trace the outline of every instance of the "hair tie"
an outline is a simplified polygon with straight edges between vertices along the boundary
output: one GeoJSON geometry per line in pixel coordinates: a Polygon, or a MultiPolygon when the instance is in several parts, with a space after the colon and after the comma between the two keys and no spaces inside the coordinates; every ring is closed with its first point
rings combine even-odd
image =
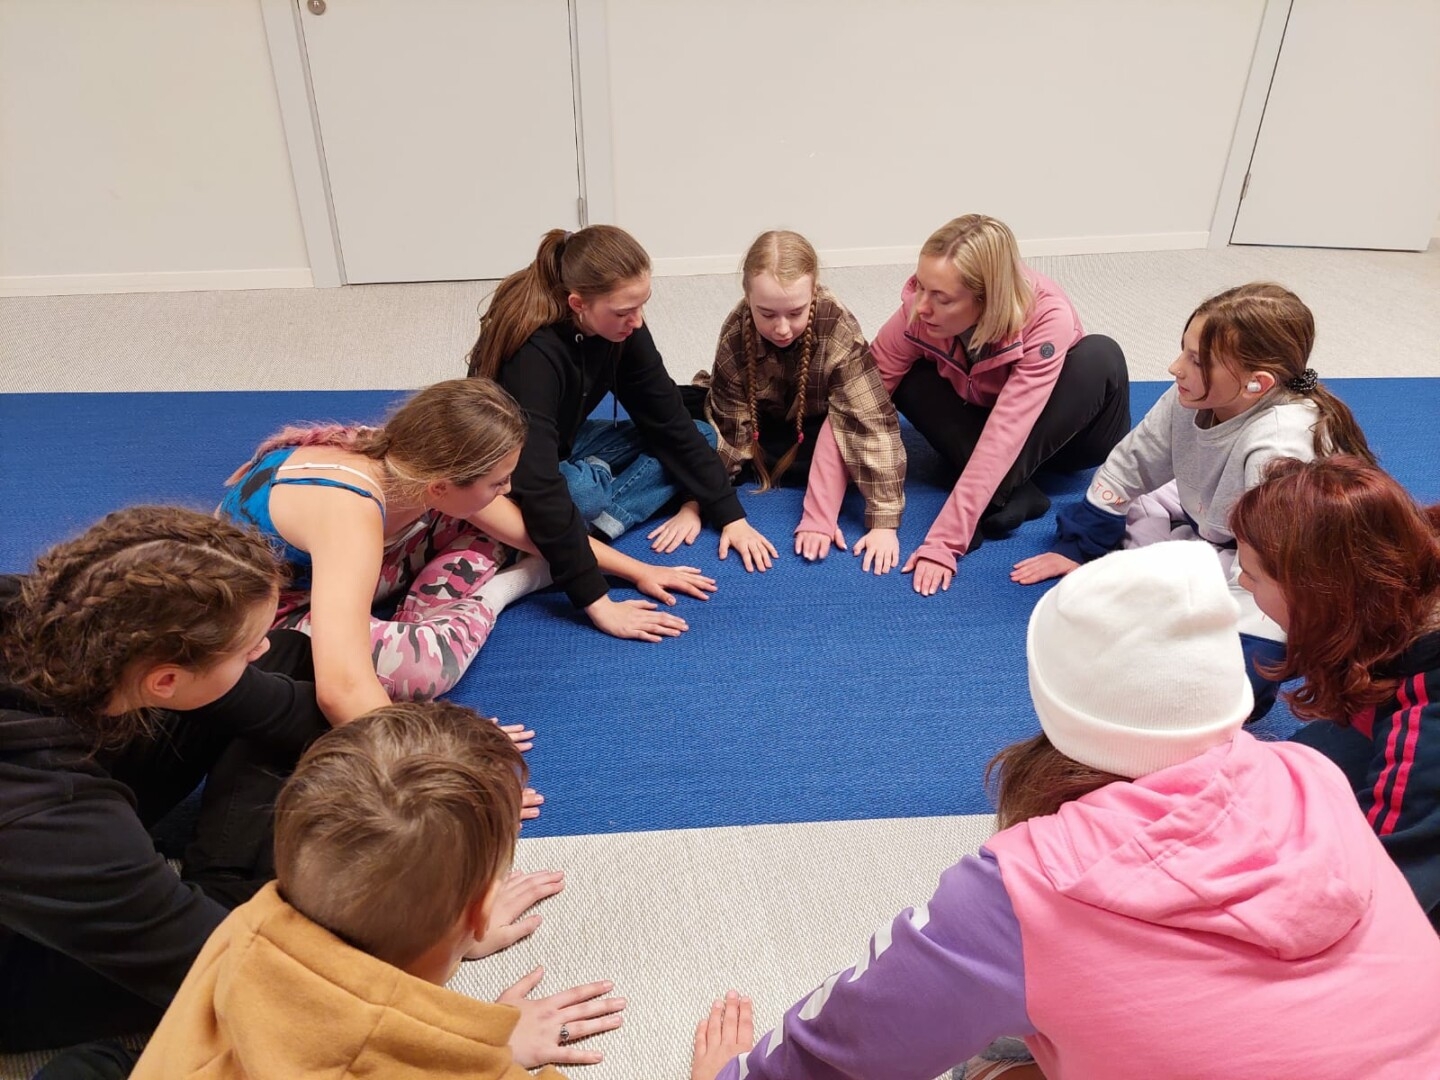
{"type": "Polygon", "coordinates": [[[1307,368],[1302,373],[1291,378],[1285,384],[1287,389],[1297,394],[1307,394],[1315,390],[1319,382],[1319,377],[1315,369],[1307,368]]]}

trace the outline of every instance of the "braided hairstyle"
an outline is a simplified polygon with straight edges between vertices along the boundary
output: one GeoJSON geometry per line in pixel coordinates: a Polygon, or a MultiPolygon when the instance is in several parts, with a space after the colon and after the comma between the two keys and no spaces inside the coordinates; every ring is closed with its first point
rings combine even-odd
{"type": "Polygon", "coordinates": [[[109,703],[135,677],[137,665],[173,664],[200,671],[239,647],[257,605],[273,601],[285,572],[267,543],[258,534],[195,511],[165,506],[139,506],[111,513],[80,536],[56,546],[39,558],[0,623],[0,658],[7,680],[32,698],[93,731],[98,745],[118,746],[153,728],[154,714],[146,710],[106,716],[109,703]]]}
{"type": "MultiPolygon", "coordinates": [[[[745,304],[742,313],[742,338],[746,361],[747,398],[752,430],[751,460],[762,492],[769,490],[791,467],[805,439],[806,396],[809,384],[818,296],[816,291],[812,296],[801,346],[799,363],[795,372],[795,394],[791,411],[796,427],[796,443],[782,455],[772,468],[768,466],[760,441],[760,427],[757,400],[757,370],[764,351],[763,339],[756,327],[750,305],[745,304]]],[[[761,234],[751,245],[742,263],[742,282],[748,299],[752,280],[758,275],[769,274],[784,287],[808,275],[818,291],[819,259],[811,243],[795,231],[773,230],[761,234]]]]}

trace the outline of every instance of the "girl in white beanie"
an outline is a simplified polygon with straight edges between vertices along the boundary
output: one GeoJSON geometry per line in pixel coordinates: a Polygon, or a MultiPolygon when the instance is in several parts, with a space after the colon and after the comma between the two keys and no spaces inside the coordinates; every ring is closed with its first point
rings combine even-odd
{"type": "MultiPolygon", "coordinates": [[[[754,1047],[751,1002],[730,993],[697,1028],[692,1080],[869,1077],[929,1080],[1008,1035],[1021,1037],[1035,1061],[1013,1068],[1008,1077],[1203,1078],[1407,1078],[1440,1075],[1440,940],[1358,809],[1342,774],[1320,754],[1296,743],[1260,742],[1241,728],[1252,704],[1236,629],[1237,609],[1209,544],[1165,543],[1107,556],[1076,571],[1036,604],[1027,639],[1031,692],[1043,732],[1002,752],[991,764],[1001,832],[943,874],[933,898],[879,929],[853,966],[827,980],[754,1047]],[[1406,988],[1376,1008],[1378,988],[1406,988]]],[[[993,1076],[1015,1064],[986,1060],[956,1074],[993,1076]]]]}

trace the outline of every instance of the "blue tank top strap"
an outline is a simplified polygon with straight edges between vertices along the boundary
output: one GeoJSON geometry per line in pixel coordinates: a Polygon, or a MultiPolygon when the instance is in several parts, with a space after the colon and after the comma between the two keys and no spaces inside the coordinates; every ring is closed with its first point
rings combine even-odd
{"type": "MultiPolygon", "coordinates": [[[[383,500],[371,492],[356,485],[323,477],[281,477],[276,474],[285,469],[311,468],[315,466],[285,466],[287,461],[297,448],[292,446],[275,449],[256,460],[234,485],[228,488],[216,511],[238,523],[254,527],[272,543],[278,554],[292,569],[292,587],[309,588],[312,562],[309,553],[291,545],[279,534],[270,515],[269,498],[271,489],[279,484],[341,488],[374,501],[384,520],[385,510],[383,500]]],[[[363,475],[347,466],[334,466],[334,468],[363,475]]]]}

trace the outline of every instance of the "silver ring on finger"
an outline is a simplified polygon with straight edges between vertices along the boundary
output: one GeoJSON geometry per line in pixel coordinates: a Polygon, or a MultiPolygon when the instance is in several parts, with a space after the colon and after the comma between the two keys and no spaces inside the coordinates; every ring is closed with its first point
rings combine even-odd
{"type": "Polygon", "coordinates": [[[562,1045],[568,1042],[571,1036],[567,1025],[562,1025],[559,1031],[559,1043],[562,1045]]]}

